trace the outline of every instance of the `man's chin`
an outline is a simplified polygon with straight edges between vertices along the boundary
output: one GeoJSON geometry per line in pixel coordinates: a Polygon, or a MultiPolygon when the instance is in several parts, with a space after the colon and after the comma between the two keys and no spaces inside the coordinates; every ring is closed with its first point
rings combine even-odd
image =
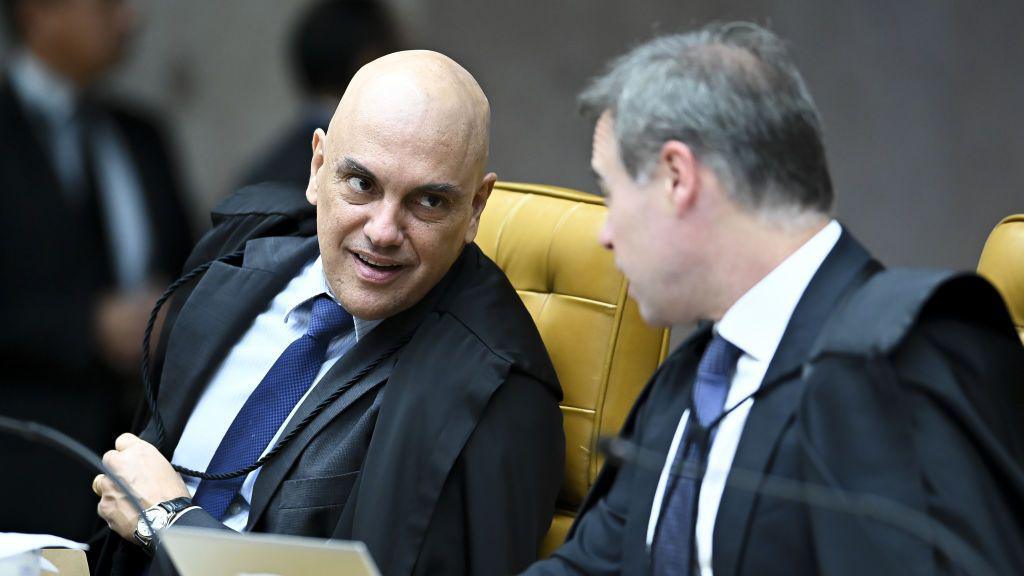
{"type": "Polygon", "coordinates": [[[654,328],[666,328],[681,323],[677,315],[668,314],[669,311],[658,305],[639,297],[630,290],[630,296],[637,304],[639,312],[645,323],[654,328]]]}
{"type": "Polygon", "coordinates": [[[389,294],[378,294],[376,290],[359,289],[350,291],[345,297],[339,296],[339,300],[344,308],[355,317],[365,320],[381,320],[394,315],[412,306],[415,302],[409,303],[407,298],[396,298],[395,289],[380,290],[389,294]]]}
{"type": "Polygon", "coordinates": [[[390,306],[359,303],[349,304],[342,302],[343,307],[353,316],[362,320],[382,320],[395,314],[395,308],[390,306]]]}
{"type": "Polygon", "coordinates": [[[651,311],[646,311],[644,307],[640,306],[640,314],[646,324],[654,328],[663,328],[670,327],[674,324],[659,315],[651,311]]]}

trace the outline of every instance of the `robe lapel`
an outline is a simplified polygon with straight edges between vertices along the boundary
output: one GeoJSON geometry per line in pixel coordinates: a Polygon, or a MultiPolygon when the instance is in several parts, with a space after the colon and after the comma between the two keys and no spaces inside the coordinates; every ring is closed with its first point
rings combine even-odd
{"type": "Polygon", "coordinates": [[[216,368],[259,313],[266,309],[269,303],[303,265],[316,255],[316,238],[277,237],[256,239],[247,243],[242,267],[216,262],[200,280],[179,314],[169,338],[158,400],[158,406],[167,431],[161,452],[170,457],[191,412],[216,368]]]}
{"type": "MultiPolygon", "coordinates": [[[[248,528],[253,527],[266,510],[267,504],[310,441],[329,423],[360,397],[385,381],[390,374],[397,360],[397,354],[393,353],[359,380],[321,413],[276,457],[262,469],[254,487],[248,524],[248,528]]],[[[404,317],[400,316],[384,322],[359,341],[336,363],[304,400],[286,426],[282,438],[293,430],[320,404],[341,388],[347,386],[351,380],[372,363],[402,344],[418,326],[418,322],[403,321],[404,317]]]]}
{"type": "MultiPolygon", "coordinates": [[[[793,416],[803,389],[800,371],[826,319],[847,292],[865,281],[868,274],[879,266],[859,243],[844,230],[836,245],[812,279],[796,308],[762,382],[760,392],[747,419],[731,468],[758,473],[766,472],[785,427],[793,416]]],[[[737,573],[750,524],[751,513],[758,497],[756,493],[731,488],[727,486],[718,510],[713,539],[713,562],[715,574],[730,576],[737,573]]]]}
{"type": "Polygon", "coordinates": [[[392,355],[354,384],[353,388],[336,400],[318,416],[274,459],[265,465],[255,482],[248,523],[249,529],[259,521],[272,497],[310,441],[330,422],[361,396],[388,379],[397,361],[400,350],[394,351],[409,340],[444,293],[461,266],[464,257],[460,257],[453,269],[418,303],[410,308],[385,320],[351,348],[325,375],[302,403],[287,424],[282,437],[290,432],[322,402],[351,381],[357,374],[383,355],[395,351],[392,355]]]}

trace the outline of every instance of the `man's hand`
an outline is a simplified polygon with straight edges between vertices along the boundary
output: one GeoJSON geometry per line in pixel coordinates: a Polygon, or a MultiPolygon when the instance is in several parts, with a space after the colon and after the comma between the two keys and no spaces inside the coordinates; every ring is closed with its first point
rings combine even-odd
{"type": "MultiPolygon", "coordinates": [[[[104,454],[103,463],[126,484],[144,508],[175,498],[189,495],[184,483],[168,462],[153,445],[127,432],[116,439],[115,449],[104,454]]],[[[101,474],[94,478],[92,489],[100,498],[97,508],[99,516],[105,520],[110,528],[131,542],[138,520],[138,512],[112,480],[101,474]]]]}
{"type": "MultiPolygon", "coordinates": [[[[128,292],[118,291],[105,294],[96,303],[94,330],[101,354],[108,366],[123,375],[131,375],[138,370],[141,351],[141,342],[153,305],[161,293],[155,285],[128,292]]],[[[155,331],[159,334],[159,325],[155,331]]]]}

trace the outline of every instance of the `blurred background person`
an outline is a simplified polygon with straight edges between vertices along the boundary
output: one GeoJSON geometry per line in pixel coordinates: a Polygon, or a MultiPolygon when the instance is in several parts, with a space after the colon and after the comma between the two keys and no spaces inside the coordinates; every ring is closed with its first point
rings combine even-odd
{"type": "MultiPolygon", "coordinates": [[[[164,285],[178,274],[192,243],[177,176],[162,135],[153,121],[133,108],[109,101],[96,93],[96,84],[123,56],[136,19],[133,7],[123,0],[2,0],[3,18],[11,45],[0,75],[0,237],[0,266],[4,274],[0,289],[0,395],[0,413],[50,424],[98,451],[126,427],[139,396],[138,375],[141,337],[152,305],[164,285]]],[[[95,473],[50,450],[0,437],[0,454],[11,464],[0,478],[0,490],[7,497],[0,509],[0,531],[48,532],[78,539],[86,539],[94,523],[95,499],[87,489],[75,490],[95,473]]]]}
{"type": "Polygon", "coordinates": [[[300,193],[308,182],[312,135],[317,128],[326,129],[342,94],[356,71],[365,64],[381,56],[402,49],[395,24],[387,8],[376,0],[332,0],[315,4],[302,15],[291,33],[289,50],[292,74],[301,89],[302,101],[298,116],[283,132],[278,139],[249,166],[240,182],[241,186],[270,181],[294,185],[300,193]]]}

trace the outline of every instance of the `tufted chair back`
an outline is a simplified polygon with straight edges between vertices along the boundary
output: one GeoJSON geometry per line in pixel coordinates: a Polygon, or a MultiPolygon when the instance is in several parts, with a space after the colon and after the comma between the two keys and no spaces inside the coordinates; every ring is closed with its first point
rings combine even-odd
{"type": "Polygon", "coordinates": [[[1003,296],[1019,335],[1024,343],[1024,213],[1006,217],[993,229],[984,246],[978,266],[978,273],[990,281],[1003,296]]]}
{"type": "Polygon", "coordinates": [[[598,437],[617,434],[637,395],[668,351],[668,330],[654,329],[643,323],[635,303],[627,296],[627,281],[615,267],[613,255],[598,244],[597,237],[607,212],[602,197],[550,186],[497,182],[483,215],[476,241],[480,248],[503,269],[522,298],[537,325],[552,360],[564,392],[562,408],[566,442],[566,468],[556,516],[541,549],[545,557],[562,543],[578,508],[600,469],[601,461],[595,449],[598,437]]]}

